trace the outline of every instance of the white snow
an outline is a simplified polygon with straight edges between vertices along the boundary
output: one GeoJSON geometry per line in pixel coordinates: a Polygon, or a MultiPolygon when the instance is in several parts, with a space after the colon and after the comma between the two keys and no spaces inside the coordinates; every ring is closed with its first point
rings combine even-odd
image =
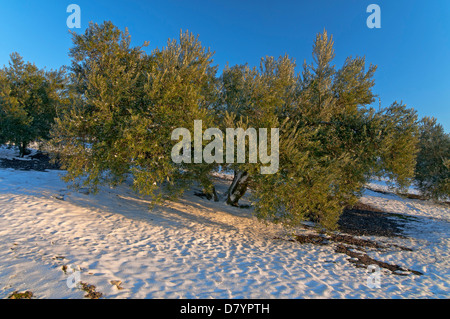
{"type": "MultiPolygon", "coordinates": [[[[384,179],[372,179],[366,186],[368,189],[376,191],[385,192],[394,192],[394,190],[389,188],[389,186],[386,180],[384,179]]],[[[406,192],[407,194],[420,195],[420,191],[417,189],[415,185],[411,185],[411,186],[407,188],[406,192]]]]}
{"type": "MultiPolygon", "coordinates": [[[[412,248],[412,252],[395,249],[367,251],[369,255],[380,260],[423,272],[423,276],[412,275],[404,276],[393,275],[390,271],[382,270],[380,288],[369,288],[367,284],[368,269],[354,267],[345,254],[334,253],[334,246],[305,245],[273,238],[285,234],[279,226],[262,224],[251,215],[251,210],[231,207],[195,196],[190,191],[180,200],[149,210],[150,199],[138,197],[126,184],[114,189],[104,188],[96,195],[68,190],[59,175],[64,171],[35,172],[0,168],[0,298],[6,298],[11,292],[31,290],[36,298],[83,298],[84,292],[76,288],[68,288],[67,280],[70,275],[60,269],[64,265],[78,269],[81,281],[95,285],[105,298],[450,298],[449,248],[450,242],[450,208],[426,201],[402,199],[394,195],[384,195],[367,190],[362,201],[388,211],[409,216],[404,238],[371,237],[380,242],[391,243],[412,248]],[[110,282],[115,280],[121,281],[122,291],[110,282]]],[[[218,180],[218,191],[223,193],[226,182],[218,180]]]]}
{"type": "MultiPolygon", "coordinates": [[[[31,156],[37,153],[37,151],[34,147],[29,149],[31,153],[27,155],[26,155],[22,158],[19,157],[20,153],[18,148],[13,146],[9,147],[8,147],[4,145],[0,145],[0,160],[2,159],[6,159],[10,160],[14,159],[19,160],[31,160],[30,156],[31,156]]],[[[36,146],[37,145],[33,144],[32,147],[36,146]]]]}

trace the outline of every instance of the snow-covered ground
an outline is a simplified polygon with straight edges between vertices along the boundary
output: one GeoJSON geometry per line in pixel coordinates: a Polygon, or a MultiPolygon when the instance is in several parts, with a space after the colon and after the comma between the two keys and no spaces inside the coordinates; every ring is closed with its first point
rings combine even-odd
{"type": "Polygon", "coordinates": [[[34,155],[37,153],[37,149],[32,147],[36,147],[38,145],[34,142],[30,147],[29,149],[30,153],[22,158],[19,157],[19,152],[17,148],[13,147],[9,147],[5,145],[0,145],[0,159],[6,159],[10,160],[14,159],[19,160],[30,160],[30,158],[29,157],[34,155]]]}
{"type": "Polygon", "coordinates": [[[367,191],[361,201],[387,211],[403,215],[407,218],[404,238],[370,237],[382,243],[391,243],[412,248],[410,252],[393,248],[385,250],[369,250],[367,254],[379,260],[422,272],[422,276],[415,275],[399,276],[382,269],[380,289],[367,286],[368,269],[357,268],[347,260],[348,255],[336,253],[333,246],[321,246],[275,239],[284,233],[280,227],[272,225],[266,226],[251,216],[251,210],[231,207],[203,199],[189,192],[180,200],[149,210],[149,199],[137,196],[126,184],[114,189],[104,188],[96,195],[68,190],[60,178],[63,171],[25,171],[0,168],[0,298],[5,298],[14,291],[32,291],[35,298],[83,298],[85,293],[75,287],[70,289],[66,280],[71,278],[71,269],[76,269],[82,282],[95,285],[105,298],[450,298],[450,292],[450,208],[426,201],[403,199],[397,196],[367,191]],[[111,280],[121,280],[122,290],[111,284],[111,280]],[[69,266],[66,274],[62,269],[63,265],[69,266]]]}

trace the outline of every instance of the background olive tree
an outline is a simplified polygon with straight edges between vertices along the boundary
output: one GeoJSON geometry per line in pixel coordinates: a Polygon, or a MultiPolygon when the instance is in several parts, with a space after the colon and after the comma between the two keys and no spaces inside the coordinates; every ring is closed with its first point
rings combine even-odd
{"type": "Polygon", "coordinates": [[[22,57],[17,53],[11,53],[9,65],[0,70],[0,143],[11,143],[19,147],[21,157],[25,156],[28,143],[39,140],[47,140],[50,136],[50,129],[57,115],[59,105],[61,104],[64,97],[66,78],[64,69],[47,71],[40,69],[35,65],[28,62],[24,62],[22,57]]]}
{"type": "Polygon", "coordinates": [[[443,128],[435,118],[425,117],[420,121],[420,127],[419,150],[417,157],[417,162],[415,176],[418,186],[421,191],[426,197],[434,199],[447,198],[450,196],[450,134],[446,134],[443,128]]]}

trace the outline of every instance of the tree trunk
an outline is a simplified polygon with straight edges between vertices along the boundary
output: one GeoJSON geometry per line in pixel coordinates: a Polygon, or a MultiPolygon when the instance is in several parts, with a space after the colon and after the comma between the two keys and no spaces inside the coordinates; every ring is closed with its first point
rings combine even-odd
{"type": "Polygon", "coordinates": [[[247,189],[249,181],[249,176],[247,172],[237,171],[235,171],[235,174],[232,183],[229,188],[226,194],[227,200],[226,198],[226,203],[233,206],[239,206],[238,202],[239,202],[240,198],[244,195],[247,189]]]}
{"type": "Polygon", "coordinates": [[[214,199],[215,202],[218,202],[219,200],[219,199],[218,195],[214,186],[212,186],[212,188],[211,192],[209,192],[204,189],[203,192],[206,196],[207,199],[209,200],[214,199]]]}
{"type": "Polygon", "coordinates": [[[19,144],[19,157],[22,158],[23,158],[26,153],[26,149],[27,143],[25,142],[23,142],[19,144]]]}

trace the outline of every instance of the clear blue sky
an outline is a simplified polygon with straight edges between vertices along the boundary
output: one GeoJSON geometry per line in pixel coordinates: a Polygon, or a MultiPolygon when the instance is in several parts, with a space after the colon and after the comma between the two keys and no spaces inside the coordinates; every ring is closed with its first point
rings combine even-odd
{"type": "Polygon", "coordinates": [[[383,106],[387,106],[397,99],[416,109],[420,116],[435,116],[444,127],[446,131],[450,132],[450,0],[417,1],[413,0],[354,0],[278,1],[190,0],[170,0],[158,1],[130,0],[126,1],[108,0],[52,0],[46,1],[24,0],[0,0],[0,67],[8,63],[10,53],[16,51],[39,67],[56,68],[69,64],[68,50],[71,46],[71,39],[66,22],[68,15],[66,9],[69,4],[78,4],[81,8],[81,29],[73,29],[79,33],[83,32],[89,21],[102,22],[109,19],[121,29],[128,27],[132,37],[133,45],[140,45],[146,40],[150,41],[150,49],[164,46],[169,38],[177,37],[181,29],[187,29],[200,36],[202,43],[216,52],[215,63],[222,69],[228,61],[231,65],[245,63],[258,66],[260,58],[267,55],[278,56],[287,53],[301,65],[304,59],[311,63],[311,49],[315,34],[326,28],[335,38],[336,66],[340,67],[347,56],[366,56],[366,61],[377,65],[375,93],[379,95],[383,106]],[[369,29],[366,25],[366,8],[371,2],[381,6],[381,29],[369,29]]]}

